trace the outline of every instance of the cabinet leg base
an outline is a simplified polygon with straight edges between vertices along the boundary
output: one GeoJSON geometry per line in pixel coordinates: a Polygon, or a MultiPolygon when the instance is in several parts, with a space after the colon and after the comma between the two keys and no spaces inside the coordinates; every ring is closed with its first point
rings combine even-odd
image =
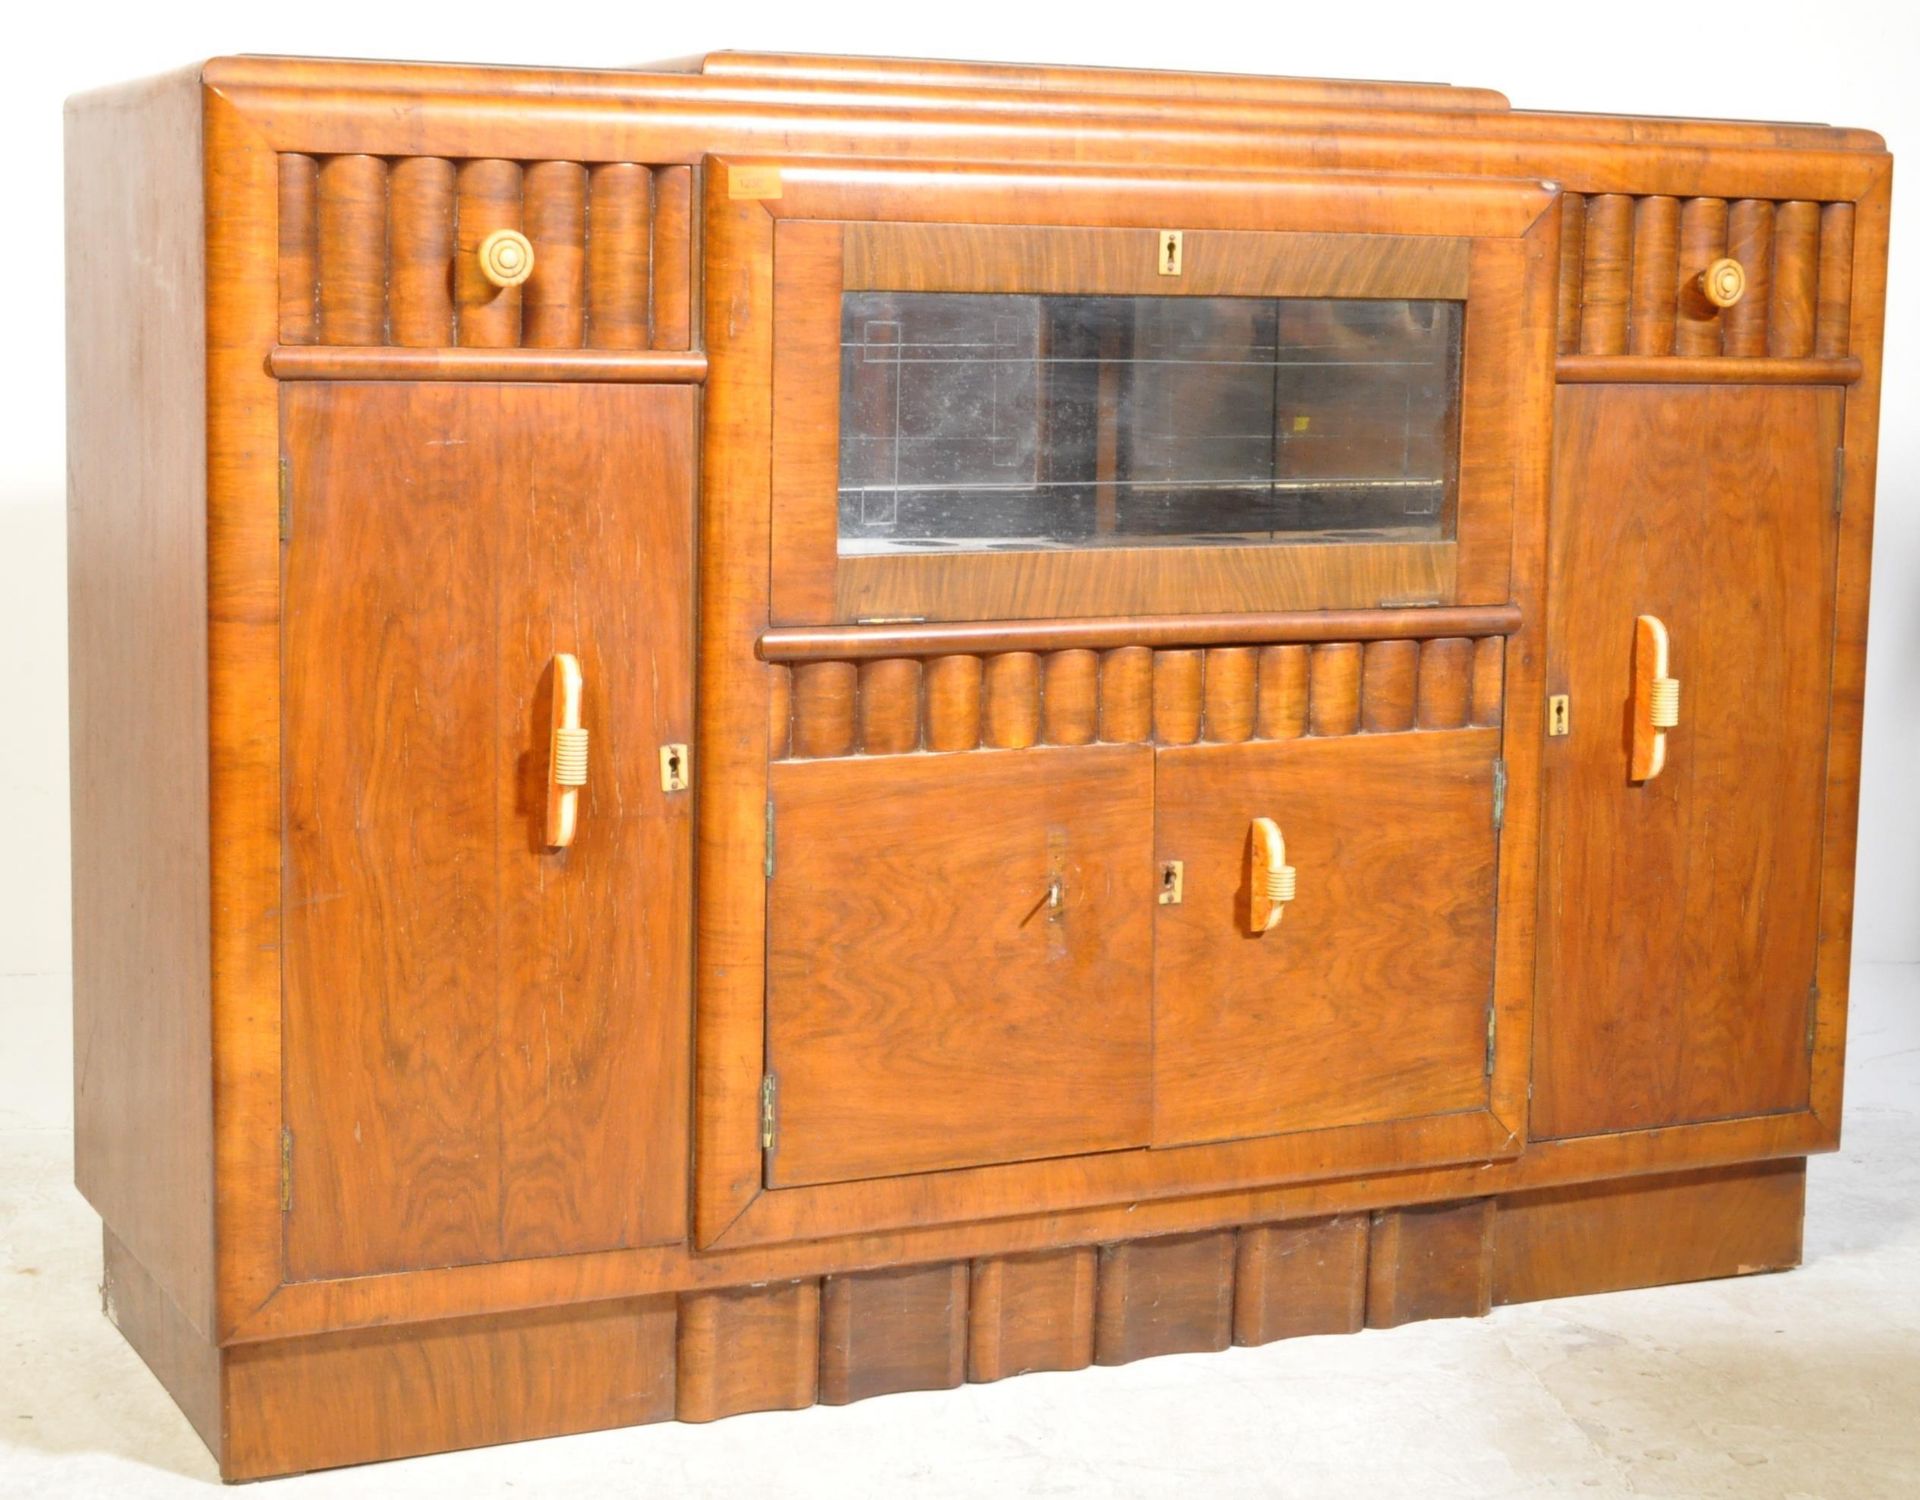
{"type": "Polygon", "coordinates": [[[196,1328],[109,1230],[105,1240],[107,1310],[219,1457],[224,1477],[237,1480],[674,1418],[690,1421],[959,1384],[1040,1369],[1060,1369],[1445,1317],[1478,1316],[1509,1303],[1785,1269],[1800,1261],[1806,1163],[1790,1160],[1559,1188],[1514,1195],[1026,1254],[357,1331],[218,1349],[196,1328]]]}

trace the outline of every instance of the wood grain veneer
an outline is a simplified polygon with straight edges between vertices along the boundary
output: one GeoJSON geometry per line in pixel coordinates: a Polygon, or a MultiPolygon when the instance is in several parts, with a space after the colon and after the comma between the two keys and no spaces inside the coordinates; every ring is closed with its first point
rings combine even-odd
{"type": "Polygon", "coordinates": [[[684,1420],[1481,1310],[1491,1303],[1787,1265],[1798,1257],[1804,1156],[1838,1139],[1891,162],[1870,131],[1515,112],[1484,89],[743,54],[676,71],[590,72],[239,58],[75,101],[67,121],[78,1180],[104,1217],[109,1308],[236,1479],[676,1415],[684,1420]],[[1440,542],[838,561],[831,547],[838,295],[846,285],[1164,293],[1147,248],[1183,229],[1186,293],[1466,297],[1460,491],[1440,542]],[[1364,1108],[1344,1124],[1294,1058],[1240,1090],[1222,1068],[1163,1068],[1251,954],[1309,954],[1370,1016],[1420,993],[1423,1020],[1376,1034],[1375,1074],[1337,1047],[1315,1066],[1364,1108]],[[1302,892],[1274,934],[1236,938],[1155,995],[1152,932],[1238,912],[1214,871],[1245,862],[1239,788],[1293,807],[1302,892]],[[1628,792],[1607,772],[1611,608],[1666,612],[1685,689],[1668,775],[1628,792]],[[558,859],[538,847],[540,676],[563,632],[586,636],[592,757],[581,842],[558,859]],[[1027,886],[1035,898],[1001,937],[1032,960],[998,1031],[965,1026],[997,960],[968,947],[1027,886]],[[1326,943],[1405,900],[1455,944],[1411,978],[1368,973],[1419,941],[1326,943]],[[472,252],[497,227],[529,236],[536,272],[518,289],[486,283],[472,252]],[[1717,309],[1697,278],[1720,255],[1742,259],[1747,295],[1717,309]],[[1323,906],[1330,839],[1368,900],[1323,906]],[[694,796],[660,787],[663,743],[690,744],[694,796]],[[1581,852],[1605,831],[1637,858],[1633,879],[1581,852]],[[852,1077],[884,1110],[828,1130],[852,1077]],[[826,986],[813,917],[851,937],[826,986]],[[1049,1093],[1076,1066],[1100,1080],[1081,1107],[1049,1093]],[[1738,869],[1758,883],[1769,920],[1742,925],[1738,869]],[[1186,859],[1184,901],[1160,905],[1162,862],[1186,859]],[[1572,693],[1571,735],[1543,733],[1553,692],[1572,693]],[[1197,860],[1170,811],[1189,780],[1197,860]],[[1363,796],[1338,766],[1395,768],[1363,796]],[[1147,1148],[1161,1106],[1186,1140],[1147,1148]],[[1640,825],[1682,808],[1698,837],[1640,825]]]}

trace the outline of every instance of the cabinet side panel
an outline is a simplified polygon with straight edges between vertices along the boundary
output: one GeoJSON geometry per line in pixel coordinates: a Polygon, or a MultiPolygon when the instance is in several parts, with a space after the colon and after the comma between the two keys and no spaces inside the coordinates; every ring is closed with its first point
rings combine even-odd
{"type": "Polygon", "coordinates": [[[212,1113],[210,1032],[205,349],[201,91],[196,70],[73,100],[66,113],[68,536],[75,1042],[76,1182],[125,1247],[200,1333],[213,1327],[212,1113]]]}

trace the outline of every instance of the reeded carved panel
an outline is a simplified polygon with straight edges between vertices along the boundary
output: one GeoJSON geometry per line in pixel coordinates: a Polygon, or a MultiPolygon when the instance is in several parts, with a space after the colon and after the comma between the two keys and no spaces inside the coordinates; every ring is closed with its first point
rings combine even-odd
{"type": "Polygon", "coordinates": [[[1849,202],[1738,200],[1611,194],[1563,194],[1559,296],[1559,352],[1566,355],[1841,357],[1848,353],[1854,208],[1849,202]],[[1703,273],[1723,258],[1739,262],[1745,290],[1730,306],[1716,305],[1701,282],[1703,273]]]}
{"type": "Polygon", "coordinates": [[[281,343],[290,345],[685,350],[691,345],[692,169],[686,166],[349,155],[318,157],[286,152],[279,160],[281,343]],[[533,270],[518,285],[498,286],[481,268],[480,247],[499,230],[522,234],[532,248],[533,270]]]}
{"type": "Polygon", "coordinates": [[[803,759],[1097,743],[1226,743],[1319,736],[1496,726],[1501,720],[1503,654],[1501,637],[1163,649],[1140,647],[884,659],[858,663],[831,659],[774,667],[769,744],[773,759],[803,759]]]}

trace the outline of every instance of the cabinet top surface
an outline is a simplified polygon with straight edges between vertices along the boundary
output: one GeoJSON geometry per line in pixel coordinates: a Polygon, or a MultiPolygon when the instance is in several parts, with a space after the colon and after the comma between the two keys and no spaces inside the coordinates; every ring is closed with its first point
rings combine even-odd
{"type": "Polygon", "coordinates": [[[1885,141],[1873,131],[1805,123],[1514,111],[1503,93],[1441,83],[1324,79],[1043,64],[990,63],[745,52],[719,52],[623,69],[584,69],[255,56],[221,57],[203,64],[202,80],[216,92],[329,95],[336,106],[364,96],[511,98],[554,106],[772,111],[809,119],[873,112],[893,116],[909,112],[943,124],[984,114],[1063,122],[1094,117],[1131,117],[1203,131],[1295,128],[1316,116],[1389,133],[1412,127],[1409,116],[1450,117],[1449,129],[1473,135],[1628,145],[1689,144],[1883,152],[1885,141]]]}

